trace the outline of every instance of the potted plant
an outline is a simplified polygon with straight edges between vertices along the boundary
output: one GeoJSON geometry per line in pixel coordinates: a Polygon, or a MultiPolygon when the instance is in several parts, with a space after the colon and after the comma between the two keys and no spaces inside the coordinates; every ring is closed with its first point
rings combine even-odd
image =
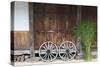
{"type": "Polygon", "coordinates": [[[74,31],[74,32],[76,36],[81,38],[82,45],[83,49],[84,55],[85,60],[90,61],[92,59],[91,52],[91,46],[94,39],[95,32],[96,30],[96,26],[95,22],[88,20],[82,20],[79,24],[75,26],[74,31]]]}

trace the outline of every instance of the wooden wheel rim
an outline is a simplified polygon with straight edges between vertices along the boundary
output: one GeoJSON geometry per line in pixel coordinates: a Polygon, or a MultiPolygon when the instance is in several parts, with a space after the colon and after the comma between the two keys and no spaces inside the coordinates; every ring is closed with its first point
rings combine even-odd
{"type": "Polygon", "coordinates": [[[73,42],[69,41],[64,41],[64,43],[63,41],[59,47],[59,55],[62,60],[66,61],[67,60],[68,61],[74,59],[74,58],[76,55],[76,50],[77,52],[75,44],[73,42]],[[69,44],[70,44],[70,45],[69,46],[69,44]]]}
{"type": "Polygon", "coordinates": [[[39,55],[42,60],[48,62],[48,61],[52,61],[56,59],[58,55],[58,49],[56,45],[52,42],[50,41],[46,41],[48,42],[45,42],[40,46],[39,51],[39,55]],[[43,55],[44,53],[44,57],[43,55]]]}

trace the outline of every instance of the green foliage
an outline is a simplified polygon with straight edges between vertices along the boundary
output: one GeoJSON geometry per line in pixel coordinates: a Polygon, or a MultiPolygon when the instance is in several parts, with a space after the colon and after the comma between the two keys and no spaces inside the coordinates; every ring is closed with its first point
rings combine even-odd
{"type": "MultiPolygon", "coordinates": [[[[75,25],[74,32],[77,37],[81,37],[81,42],[82,40],[83,45],[85,48],[84,52],[86,50],[88,49],[86,48],[90,48],[92,43],[94,39],[94,35],[96,30],[96,26],[95,22],[89,20],[85,20],[81,21],[76,27],[75,25]]],[[[90,51],[89,49],[88,51],[90,51]]]]}

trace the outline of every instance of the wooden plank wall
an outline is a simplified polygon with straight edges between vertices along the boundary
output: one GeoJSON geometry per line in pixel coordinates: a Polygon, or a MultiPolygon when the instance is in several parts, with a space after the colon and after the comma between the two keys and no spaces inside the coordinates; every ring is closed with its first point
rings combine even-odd
{"type": "Polygon", "coordinates": [[[77,7],[76,6],[62,5],[46,4],[39,4],[35,3],[37,4],[33,4],[34,12],[34,18],[33,16],[34,20],[34,27],[33,27],[35,30],[35,42],[34,40],[35,44],[35,48],[39,48],[42,43],[46,41],[51,41],[57,44],[58,45],[63,41],[69,40],[75,42],[75,36],[74,38],[72,31],[73,33],[73,28],[76,23],[77,9],[76,9],[77,7]]]}
{"type": "Polygon", "coordinates": [[[29,32],[27,31],[11,31],[11,48],[12,50],[16,49],[20,49],[18,50],[23,49],[29,49],[29,32]]]}
{"type": "MultiPolygon", "coordinates": [[[[30,28],[34,28],[29,30],[35,30],[31,33],[34,37],[33,36],[34,41],[32,42],[34,42],[34,46],[32,46],[36,49],[39,48],[42,43],[46,41],[51,41],[57,44],[57,46],[63,41],[69,40],[73,42],[75,42],[75,36],[73,34],[73,27],[75,26],[77,19],[77,6],[71,5],[67,5],[47,4],[33,3],[33,14],[34,15],[30,15],[32,19],[32,16],[33,16],[33,24],[31,19],[31,24],[32,23],[30,28]]],[[[30,44],[29,46],[29,41],[28,34],[29,36],[29,31],[11,31],[11,49],[25,49],[29,48],[30,44]]],[[[91,19],[96,22],[97,22],[97,16],[96,12],[97,13],[96,9],[98,8],[94,7],[88,7],[82,6],[81,13],[82,18],[80,19],[84,19],[86,18],[91,19]]],[[[96,39],[97,39],[97,34],[95,38],[96,39]]],[[[97,40],[95,40],[96,43],[97,40]]],[[[94,45],[97,46],[97,44],[94,45]]]]}
{"type": "Polygon", "coordinates": [[[82,14],[82,19],[89,19],[95,22],[96,24],[97,22],[97,7],[95,6],[82,6],[81,10],[82,14]]]}

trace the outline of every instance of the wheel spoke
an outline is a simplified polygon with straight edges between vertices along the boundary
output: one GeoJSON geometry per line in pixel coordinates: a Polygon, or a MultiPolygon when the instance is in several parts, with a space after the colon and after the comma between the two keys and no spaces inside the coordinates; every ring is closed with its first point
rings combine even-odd
{"type": "Polygon", "coordinates": [[[66,44],[62,44],[65,46],[62,46],[66,49],[67,48],[66,44]]]}
{"type": "Polygon", "coordinates": [[[50,55],[50,61],[52,58],[51,53],[50,55]]]}
{"type": "Polygon", "coordinates": [[[66,50],[64,49],[60,50],[59,51],[60,54],[65,53],[66,53],[66,50]]]}
{"type": "Polygon", "coordinates": [[[45,44],[44,46],[42,47],[46,50],[45,44]]]}
{"type": "Polygon", "coordinates": [[[50,44],[49,48],[52,50],[56,47],[51,43],[50,44]]]}
{"type": "Polygon", "coordinates": [[[75,49],[71,49],[70,48],[69,53],[76,52],[76,50],[75,49]]]}
{"type": "Polygon", "coordinates": [[[71,59],[73,56],[73,55],[69,53],[68,55],[71,59]]]}
{"type": "Polygon", "coordinates": [[[41,50],[41,52],[46,52],[46,50],[41,50]]]}
{"type": "Polygon", "coordinates": [[[67,56],[66,55],[65,52],[62,56],[63,57],[67,56]]]}
{"type": "Polygon", "coordinates": [[[54,45],[52,44],[51,43],[51,48],[49,48],[53,50],[54,49],[54,45]]]}
{"type": "Polygon", "coordinates": [[[55,49],[51,50],[51,53],[56,53],[57,51],[58,50],[55,49]]]}
{"type": "Polygon", "coordinates": [[[47,49],[49,49],[50,45],[49,47],[49,42],[47,42],[47,49]]]}
{"type": "Polygon", "coordinates": [[[55,57],[52,53],[51,56],[55,57]]]}
{"type": "Polygon", "coordinates": [[[68,59],[68,54],[66,54],[66,59],[68,59]]]}
{"type": "Polygon", "coordinates": [[[70,43],[66,42],[66,49],[68,49],[68,44],[70,43]]]}
{"type": "Polygon", "coordinates": [[[53,44],[49,42],[48,41],[49,47],[50,50],[53,44]]]}
{"type": "Polygon", "coordinates": [[[47,50],[48,46],[47,43],[44,44],[47,50]]]}
{"type": "Polygon", "coordinates": [[[68,46],[70,48],[68,49],[73,49],[74,48],[74,44],[73,46],[71,42],[68,46]]]}
{"type": "Polygon", "coordinates": [[[43,59],[46,59],[47,55],[46,53],[43,57],[43,59]]]}
{"type": "Polygon", "coordinates": [[[47,60],[49,60],[49,55],[47,55],[47,60]]]}

